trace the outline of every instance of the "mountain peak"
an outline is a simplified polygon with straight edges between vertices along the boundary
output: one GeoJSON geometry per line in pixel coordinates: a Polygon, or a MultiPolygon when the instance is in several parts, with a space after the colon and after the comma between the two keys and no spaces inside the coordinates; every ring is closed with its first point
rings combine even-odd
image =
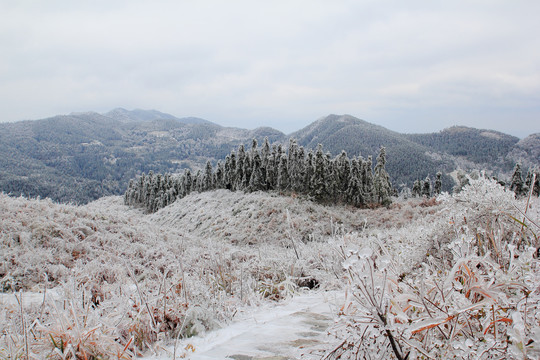
{"type": "Polygon", "coordinates": [[[192,117],[178,118],[173,115],[166,113],[161,112],[153,109],[149,110],[140,109],[128,110],[120,107],[112,110],[108,112],[103,114],[103,115],[125,123],[132,122],[148,122],[156,120],[172,120],[177,121],[181,123],[188,124],[193,124],[212,123],[208,121],[200,118],[192,117]]]}

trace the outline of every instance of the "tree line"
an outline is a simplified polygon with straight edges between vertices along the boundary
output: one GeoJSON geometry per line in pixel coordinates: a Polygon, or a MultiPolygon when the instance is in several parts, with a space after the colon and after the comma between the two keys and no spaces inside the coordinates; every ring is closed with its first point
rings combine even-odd
{"type": "Polygon", "coordinates": [[[528,169],[528,170],[524,180],[521,167],[521,163],[517,162],[515,166],[512,177],[510,181],[510,190],[514,191],[517,197],[526,196],[530,193],[535,196],[540,196],[540,170],[536,167],[528,169]]]}
{"type": "Polygon", "coordinates": [[[307,151],[291,138],[287,149],[281,144],[270,145],[266,137],[261,148],[253,138],[251,149],[247,149],[241,144],[236,151],[231,151],[224,161],[218,161],[215,167],[208,161],[204,170],[199,170],[194,174],[187,168],[183,174],[156,174],[150,172],[130,181],[124,196],[125,205],[145,208],[149,212],[154,212],[195,191],[200,192],[222,189],[250,192],[259,191],[278,191],[282,193],[293,193],[307,195],[317,202],[328,203],[344,203],[359,207],[378,205],[389,206],[393,192],[389,175],[386,171],[386,151],[384,146],[380,148],[374,169],[371,155],[365,159],[361,156],[349,158],[345,151],[333,158],[330,153],[324,153],[320,143],[315,151],[307,151]]]}

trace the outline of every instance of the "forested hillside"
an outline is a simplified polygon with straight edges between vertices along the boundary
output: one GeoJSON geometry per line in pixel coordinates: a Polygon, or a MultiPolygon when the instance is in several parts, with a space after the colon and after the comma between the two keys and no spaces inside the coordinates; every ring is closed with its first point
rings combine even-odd
{"type": "Polygon", "coordinates": [[[485,170],[502,180],[509,181],[515,163],[520,162],[525,170],[540,165],[540,136],[534,134],[517,142],[516,138],[492,131],[463,128],[453,128],[433,134],[404,135],[347,115],[331,115],[320,119],[308,126],[288,136],[272,128],[263,127],[252,130],[223,127],[198,117],[180,118],[153,110],[135,110],[115,109],[104,114],[90,112],[59,116],[41,120],[10,123],[0,123],[0,191],[16,196],[47,197],[60,202],[85,203],[103,196],[124,193],[130,180],[144,173],[181,173],[188,169],[194,174],[199,170],[204,171],[207,161],[214,167],[242,143],[248,149],[255,138],[260,145],[267,136],[271,145],[281,143],[286,151],[290,138],[296,138],[298,145],[304,147],[306,153],[316,150],[320,143],[333,159],[344,150],[351,156],[376,157],[381,146],[385,146],[388,160],[386,167],[393,185],[400,190],[403,185],[412,188],[415,180],[434,179],[437,172],[441,172],[443,191],[451,191],[454,185],[454,178],[450,176],[456,169],[471,170],[485,170]]]}
{"type": "Polygon", "coordinates": [[[11,123],[0,123],[0,191],[16,195],[48,197],[56,201],[64,202],[85,203],[103,196],[123,193],[130,179],[143,172],[174,172],[189,168],[203,167],[207,160],[221,159],[240,143],[248,143],[255,137],[261,141],[266,135],[271,139],[282,139],[284,135],[276,130],[266,128],[251,130],[225,128],[202,119],[190,118],[181,119],[155,111],[136,110],[131,112],[121,109],[116,109],[106,114],[86,113],[57,116],[49,119],[11,123]]]}
{"type": "Polygon", "coordinates": [[[455,126],[436,133],[426,134],[416,134],[404,135],[410,140],[442,153],[446,153],[457,156],[461,156],[472,162],[492,164],[497,163],[507,170],[513,167],[513,163],[506,162],[503,160],[510,151],[518,142],[519,138],[491,130],[483,130],[459,126],[455,126]]]}
{"type": "Polygon", "coordinates": [[[385,145],[388,158],[387,169],[396,188],[401,184],[407,184],[410,188],[415,180],[424,178],[429,175],[433,178],[440,170],[443,174],[444,190],[450,191],[454,183],[453,179],[446,174],[453,170],[453,163],[449,160],[444,161],[442,157],[433,157],[428,154],[434,150],[409,140],[401,134],[347,115],[330,115],[315,122],[307,127],[290,135],[298,139],[298,143],[308,148],[316,147],[319,142],[332,154],[339,154],[343,148],[349,154],[358,154],[365,157],[369,156],[376,157],[379,148],[385,145]]]}

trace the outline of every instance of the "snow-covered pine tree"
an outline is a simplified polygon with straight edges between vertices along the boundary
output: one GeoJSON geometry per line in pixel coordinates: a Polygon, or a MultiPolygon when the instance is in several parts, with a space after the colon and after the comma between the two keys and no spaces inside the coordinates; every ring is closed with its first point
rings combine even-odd
{"type": "Polygon", "coordinates": [[[287,168],[289,180],[289,188],[293,191],[297,192],[300,184],[298,182],[299,174],[298,176],[297,157],[297,153],[298,147],[296,141],[297,140],[293,138],[289,138],[289,145],[287,155],[287,168]]]}
{"type": "Polygon", "coordinates": [[[390,181],[389,176],[385,169],[386,159],[386,154],[385,147],[381,146],[378,156],[376,160],[377,161],[374,172],[373,181],[373,187],[375,195],[375,200],[380,204],[387,206],[391,203],[392,187],[390,181]]]}
{"type": "Polygon", "coordinates": [[[255,154],[255,153],[258,149],[258,143],[256,139],[254,137],[252,140],[251,152],[250,153],[251,158],[253,158],[255,154]]]}
{"type": "Polygon", "coordinates": [[[534,169],[534,174],[535,176],[533,177],[534,181],[533,188],[533,195],[538,197],[539,195],[540,197],[540,170],[537,168],[534,169]]]}
{"type": "Polygon", "coordinates": [[[266,189],[269,190],[273,190],[276,188],[277,178],[275,159],[275,153],[271,154],[268,158],[266,169],[266,189]]]}
{"type": "Polygon", "coordinates": [[[310,195],[317,201],[321,202],[327,199],[327,176],[326,157],[322,149],[322,144],[319,144],[315,154],[314,163],[314,171],[313,176],[311,182],[312,186],[310,195]]]}
{"type": "Polygon", "coordinates": [[[310,150],[307,155],[304,166],[304,176],[303,181],[304,193],[309,194],[312,192],[312,181],[314,173],[314,155],[312,150],[310,150]]]}
{"type": "Polygon", "coordinates": [[[517,162],[515,166],[511,181],[510,190],[514,191],[515,195],[520,197],[523,193],[524,184],[523,180],[521,167],[521,163],[517,162]]]}
{"type": "Polygon", "coordinates": [[[412,195],[415,197],[421,197],[422,191],[421,184],[419,180],[417,179],[416,181],[415,179],[412,190],[412,195]]]}
{"type": "Polygon", "coordinates": [[[186,169],[184,173],[184,187],[186,195],[189,195],[193,190],[193,180],[192,175],[190,169],[186,169]]]}
{"type": "Polygon", "coordinates": [[[218,161],[217,164],[216,170],[213,178],[214,182],[214,189],[221,189],[225,188],[224,182],[224,178],[225,174],[224,166],[221,161],[218,161]]]}
{"type": "Polygon", "coordinates": [[[193,183],[192,190],[194,191],[201,192],[203,179],[202,180],[202,176],[203,178],[201,170],[199,169],[193,177],[193,183]]]}
{"type": "Polygon", "coordinates": [[[271,150],[269,142],[268,137],[265,137],[264,140],[261,151],[261,159],[263,167],[266,168],[267,166],[268,160],[270,156],[271,152],[271,150]]]}
{"type": "Polygon", "coordinates": [[[265,190],[266,185],[263,177],[262,170],[262,162],[258,151],[255,151],[253,158],[252,165],[252,170],[248,190],[251,192],[265,190]]]}
{"type": "Polygon", "coordinates": [[[201,189],[201,191],[208,191],[213,190],[214,186],[213,185],[213,169],[211,164],[208,160],[205,167],[205,172],[204,172],[202,184],[201,189]]]}
{"type": "Polygon", "coordinates": [[[246,154],[243,164],[243,171],[242,186],[242,190],[245,190],[244,191],[248,189],[252,171],[252,160],[251,155],[246,154]]]}
{"type": "Polygon", "coordinates": [[[283,153],[279,162],[278,169],[277,185],[277,189],[283,192],[284,191],[288,190],[289,184],[289,179],[287,167],[287,156],[283,153]]]}
{"type": "Polygon", "coordinates": [[[351,162],[347,155],[347,153],[343,150],[341,154],[334,160],[336,164],[336,169],[337,195],[340,201],[346,201],[348,194],[348,188],[350,184],[351,170],[351,162]]]}
{"type": "Polygon", "coordinates": [[[429,198],[431,197],[431,192],[432,188],[431,184],[431,180],[428,174],[423,182],[422,191],[422,196],[426,196],[424,197],[429,198]]]}
{"type": "Polygon", "coordinates": [[[328,199],[336,203],[340,201],[339,190],[339,184],[338,186],[339,178],[339,173],[337,168],[337,164],[335,160],[328,151],[325,156],[325,165],[327,170],[326,177],[327,184],[326,185],[327,195],[328,199]]]}
{"type": "Polygon", "coordinates": [[[306,185],[304,181],[305,177],[306,166],[305,155],[305,151],[304,147],[300,146],[296,151],[295,162],[296,172],[294,178],[294,183],[293,188],[295,192],[302,193],[306,193],[306,185]]]}
{"type": "Polygon", "coordinates": [[[364,205],[362,189],[362,184],[360,178],[360,166],[355,156],[351,161],[351,173],[349,178],[349,182],[347,190],[347,196],[346,201],[352,205],[358,207],[364,205]]]}
{"type": "Polygon", "coordinates": [[[367,159],[363,164],[362,174],[363,186],[363,190],[364,198],[367,205],[374,202],[373,176],[372,167],[372,155],[368,155],[367,159]]]}
{"type": "Polygon", "coordinates": [[[231,183],[231,155],[227,155],[225,159],[224,169],[223,180],[223,188],[230,190],[232,190],[231,183]]]}
{"type": "Polygon", "coordinates": [[[231,191],[235,191],[236,189],[237,180],[236,177],[237,159],[235,151],[233,150],[230,155],[230,160],[228,184],[227,183],[228,189],[229,187],[231,191]]]}
{"type": "MultiPolygon", "coordinates": [[[[261,169],[263,177],[265,184],[267,184],[268,161],[271,154],[271,150],[268,138],[269,137],[265,137],[264,140],[261,150],[261,169]]],[[[265,189],[268,190],[267,185],[265,185],[265,189]]]]}
{"type": "Polygon", "coordinates": [[[243,190],[244,167],[244,163],[246,156],[244,145],[241,144],[238,149],[236,160],[235,182],[235,190],[243,190]]]}
{"type": "Polygon", "coordinates": [[[440,195],[442,190],[442,174],[439,170],[436,175],[436,178],[434,186],[434,195],[440,195]]]}

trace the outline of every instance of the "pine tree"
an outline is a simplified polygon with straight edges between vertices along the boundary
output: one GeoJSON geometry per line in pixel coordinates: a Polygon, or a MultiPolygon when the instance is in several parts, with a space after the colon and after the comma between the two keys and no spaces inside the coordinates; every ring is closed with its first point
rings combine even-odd
{"type": "Polygon", "coordinates": [[[253,192],[256,191],[265,190],[265,184],[262,173],[262,162],[259,154],[256,150],[253,159],[252,171],[249,184],[249,191],[253,192]]]}
{"type": "Polygon", "coordinates": [[[429,198],[431,197],[431,181],[429,175],[425,178],[425,179],[423,183],[422,192],[422,196],[426,196],[424,197],[429,198]]]}
{"type": "Polygon", "coordinates": [[[521,196],[523,192],[524,183],[523,182],[521,167],[521,163],[516,163],[515,168],[512,176],[510,189],[514,192],[516,196],[521,196]]]}
{"type": "Polygon", "coordinates": [[[252,171],[252,161],[251,156],[246,155],[244,159],[243,173],[242,184],[242,190],[244,190],[248,189],[252,171]]]}
{"type": "Polygon", "coordinates": [[[415,179],[412,190],[412,195],[415,197],[420,197],[422,192],[421,184],[419,180],[417,179],[416,181],[415,179]]]}
{"type": "Polygon", "coordinates": [[[362,184],[360,178],[360,168],[357,159],[354,157],[351,161],[351,173],[349,179],[349,184],[348,184],[346,201],[354,206],[359,207],[364,204],[362,190],[362,184]]]}
{"type": "Polygon", "coordinates": [[[214,189],[221,189],[225,188],[225,184],[224,180],[225,176],[225,172],[224,165],[220,162],[222,161],[218,161],[216,170],[214,176],[214,189]]]}
{"type": "Polygon", "coordinates": [[[230,190],[232,190],[231,181],[231,155],[227,155],[225,159],[224,171],[223,178],[223,188],[230,190]]]}
{"type": "Polygon", "coordinates": [[[289,179],[287,167],[287,158],[285,154],[284,153],[281,157],[278,168],[278,172],[277,185],[278,190],[282,191],[282,192],[287,190],[289,186],[289,179]]]}
{"type": "Polygon", "coordinates": [[[263,145],[261,151],[261,169],[264,183],[266,184],[266,190],[269,190],[268,185],[267,176],[268,170],[268,164],[271,153],[270,145],[268,139],[269,138],[265,136],[263,145]]]}
{"type": "Polygon", "coordinates": [[[209,191],[213,189],[213,170],[210,161],[207,161],[203,178],[202,184],[201,191],[209,191]]]}
{"type": "Polygon", "coordinates": [[[314,174],[314,155],[312,151],[310,150],[307,155],[304,166],[304,176],[303,181],[304,193],[310,194],[312,191],[312,181],[314,174]]]}
{"type": "Polygon", "coordinates": [[[243,185],[244,171],[244,163],[246,156],[245,152],[244,147],[243,145],[240,145],[238,149],[237,157],[236,158],[235,187],[236,190],[242,190],[244,189],[243,185]]]}
{"type": "Polygon", "coordinates": [[[287,156],[287,167],[288,175],[290,183],[289,186],[292,191],[298,191],[299,185],[298,181],[299,175],[298,176],[297,157],[297,151],[298,149],[296,141],[294,138],[289,138],[289,146],[287,156]]]}
{"type": "Polygon", "coordinates": [[[363,164],[362,175],[363,179],[363,191],[366,204],[372,203],[374,200],[373,178],[372,165],[372,157],[370,154],[367,159],[363,164]]]}
{"type": "Polygon", "coordinates": [[[277,177],[275,161],[275,154],[271,154],[273,155],[270,155],[267,162],[266,175],[266,189],[269,190],[275,190],[277,181],[277,177]]]}
{"type": "Polygon", "coordinates": [[[341,201],[346,201],[348,190],[350,183],[351,169],[350,160],[347,155],[347,153],[343,150],[341,154],[334,160],[336,164],[336,169],[337,194],[341,201]]]}
{"type": "Polygon", "coordinates": [[[389,176],[385,169],[386,160],[386,156],[385,147],[381,147],[377,160],[376,166],[374,171],[373,182],[374,182],[373,187],[376,201],[384,206],[388,206],[391,202],[392,187],[390,181],[389,176]]]}
{"type": "Polygon", "coordinates": [[[227,186],[231,191],[235,191],[236,189],[236,185],[237,181],[236,176],[236,170],[237,166],[236,155],[234,151],[235,150],[233,150],[230,155],[230,162],[228,180],[227,186]]]}
{"type": "Polygon", "coordinates": [[[312,185],[312,189],[310,195],[314,197],[318,201],[322,201],[326,200],[327,196],[327,177],[326,157],[322,150],[322,146],[320,143],[315,154],[314,163],[314,170],[313,177],[311,181],[312,185]]]}
{"type": "Polygon", "coordinates": [[[293,187],[296,192],[300,193],[304,193],[307,191],[305,181],[304,183],[306,168],[305,155],[305,151],[304,147],[300,146],[296,152],[295,163],[296,171],[294,179],[294,185],[293,187]]]}
{"type": "Polygon", "coordinates": [[[193,190],[193,181],[190,169],[186,169],[184,175],[184,187],[186,195],[189,195],[193,190]]]}
{"type": "Polygon", "coordinates": [[[437,172],[434,187],[434,193],[435,195],[439,195],[441,194],[442,186],[442,174],[441,172],[437,172]]]}

